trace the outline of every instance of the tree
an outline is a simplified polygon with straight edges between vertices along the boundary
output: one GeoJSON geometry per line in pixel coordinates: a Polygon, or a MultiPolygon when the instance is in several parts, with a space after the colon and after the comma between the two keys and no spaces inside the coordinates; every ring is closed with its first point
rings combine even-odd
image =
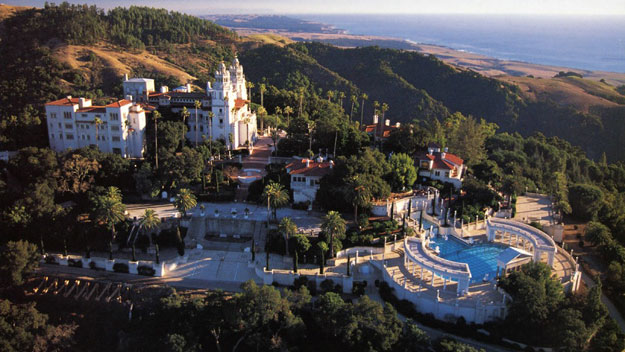
{"type": "Polygon", "coordinates": [[[361,179],[358,175],[356,175],[349,178],[349,181],[346,186],[347,187],[346,192],[349,198],[354,209],[354,220],[358,225],[358,208],[368,206],[371,200],[371,191],[367,188],[365,183],[361,179]]]}
{"type": "Polygon", "coordinates": [[[212,127],[214,115],[215,114],[211,111],[208,112],[209,124],[209,150],[212,158],[213,154],[212,147],[212,141],[213,140],[212,133],[212,127]]]}
{"type": "Polygon", "coordinates": [[[267,201],[268,221],[271,213],[272,213],[275,221],[277,217],[277,208],[278,208],[287,204],[289,200],[289,195],[285,188],[280,184],[273,181],[269,181],[271,182],[265,186],[262,196],[263,199],[264,197],[267,201]]]}
{"type": "Polygon", "coordinates": [[[611,232],[609,228],[601,223],[594,221],[590,221],[587,225],[585,229],[585,239],[590,242],[591,242],[593,246],[603,246],[608,244],[613,241],[611,232]]]}
{"type": "Polygon", "coordinates": [[[283,111],[287,116],[287,128],[290,124],[290,113],[291,115],[294,111],[292,110],[294,109],[289,106],[285,106],[283,111]]]}
{"type": "Polygon", "coordinates": [[[309,250],[311,246],[310,242],[308,238],[305,234],[298,234],[296,233],[293,237],[295,244],[295,251],[300,253],[304,253],[308,251],[309,250]]]}
{"type": "MultiPolygon", "coordinates": [[[[186,121],[190,114],[185,106],[183,108],[180,113],[182,120],[184,126],[187,126],[186,121]]],[[[181,143],[181,147],[184,147],[185,143],[185,138],[184,129],[180,139],[181,143]]]]}
{"type": "Polygon", "coordinates": [[[338,95],[339,103],[341,110],[343,107],[343,102],[346,96],[344,92],[340,91],[338,95]]]}
{"type": "Polygon", "coordinates": [[[199,131],[198,124],[198,108],[202,107],[201,106],[201,102],[199,100],[195,100],[194,102],[195,112],[195,146],[197,147],[199,141],[198,136],[199,131]]]}
{"type": "Polygon", "coordinates": [[[409,155],[401,153],[392,155],[390,161],[391,171],[389,177],[392,188],[396,191],[402,191],[406,188],[411,188],[416,180],[417,178],[417,173],[414,166],[414,161],[409,155]]]}
{"type": "Polygon", "coordinates": [[[591,220],[595,218],[603,203],[604,195],[600,188],[596,186],[588,184],[573,184],[569,189],[569,200],[572,210],[572,214],[582,220],[591,220]]]}
{"type": "Polygon", "coordinates": [[[246,87],[248,90],[248,98],[251,102],[251,91],[255,86],[253,82],[247,81],[246,83],[246,87]]]}
{"type": "Polygon", "coordinates": [[[288,245],[289,243],[289,239],[294,236],[297,232],[297,226],[289,216],[282,218],[278,227],[279,231],[283,236],[285,241],[286,251],[287,256],[290,254],[288,245]]]}
{"type": "Polygon", "coordinates": [[[189,189],[184,188],[180,189],[174,201],[174,205],[177,210],[182,213],[182,217],[186,217],[187,211],[193,208],[197,205],[197,200],[195,196],[189,189]]]}
{"type": "Polygon", "coordinates": [[[19,304],[14,304],[8,300],[0,299],[0,350],[8,352],[33,351],[37,338],[45,334],[47,327],[47,316],[39,312],[35,307],[35,303],[19,304]]]}
{"type": "Polygon", "coordinates": [[[325,258],[325,254],[328,250],[328,245],[323,241],[321,241],[317,243],[317,245],[320,255],[320,259],[319,263],[320,267],[320,274],[324,274],[325,258]]]}
{"type": "Polygon", "coordinates": [[[112,260],[112,243],[116,236],[115,225],[125,220],[125,206],[122,202],[121,193],[118,188],[112,186],[107,189],[105,193],[100,195],[95,196],[93,200],[92,217],[97,223],[104,224],[111,232],[111,236],[109,242],[109,259],[112,260]]]}
{"type": "Polygon", "coordinates": [[[101,118],[97,117],[94,120],[96,136],[96,140],[95,142],[96,148],[100,149],[99,148],[99,127],[103,122],[101,118]]]}
{"type": "Polygon", "coordinates": [[[324,233],[329,244],[330,250],[330,258],[334,258],[334,251],[335,247],[340,249],[341,243],[340,241],[344,238],[345,234],[346,226],[345,220],[342,219],[340,215],[337,211],[330,211],[324,216],[321,229],[324,233]]]}
{"type": "Polygon", "coordinates": [[[162,117],[161,113],[157,110],[155,110],[152,115],[153,116],[154,124],[154,128],[155,130],[154,135],[155,155],[155,169],[158,170],[158,120],[162,117]]]}
{"type": "Polygon", "coordinates": [[[100,170],[100,165],[97,160],[87,158],[77,154],[71,154],[66,157],[60,170],[59,185],[60,190],[70,192],[76,194],[86,192],[94,182],[96,173],[100,170]]]}
{"type": "Polygon", "coordinates": [[[357,103],[358,102],[358,98],[357,96],[352,94],[350,97],[351,106],[350,111],[350,121],[351,123],[352,119],[354,107],[357,103]]]}
{"type": "MultiPolygon", "coordinates": [[[[264,123],[267,115],[267,111],[264,107],[260,106],[259,106],[257,110],[257,116],[258,116],[261,123],[261,131],[264,135],[264,123]]],[[[280,107],[276,107],[277,110],[280,107]]]]}
{"type": "Polygon", "coordinates": [[[261,100],[260,105],[264,107],[264,93],[266,92],[267,88],[265,84],[263,83],[262,82],[259,86],[259,90],[261,98],[261,100]]]}
{"type": "Polygon", "coordinates": [[[431,343],[430,338],[423,330],[419,329],[416,323],[412,319],[407,319],[403,325],[403,329],[397,343],[393,348],[394,351],[403,352],[424,351],[422,352],[428,351],[431,343]]]}
{"type": "Polygon", "coordinates": [[[363,125],[364,108],[364,104],[365,100],[368,100],[368,96],[366,93],[362,93],[360,97],[361,99],[361,109],[360,126],[361,130],[363,125]]]}
{"type": "MultiPolygon", "coordinates": [[[[160,219],[154,210],[150,209],[146,209],[143,216],[140,221],[140,226],[144,229],[147,234],[158,228],[160,224],[161,220],[160,219]]],[[[154,240],[155,238],[156,261],[157,265],[159,262],[159,249],[158,244],[156,240],[157,237],[153,235],[154,240]]],[[[133,261],[134,259],[134,251],[133,254],[133,261]]],[[[134,242],[133,244],[133,251],[134,249],[134,242]]]]}
{"type": "Polygon", "coordinates": [[[0,280],[4,286],[21,286],[24,282],[24,277],[37,268],[39,264],[40,257],[37,251],[37,246],[26,241],[21,240],[16,242],[12,241],[8,242],[5,247],[0,258],[0,280]]]}

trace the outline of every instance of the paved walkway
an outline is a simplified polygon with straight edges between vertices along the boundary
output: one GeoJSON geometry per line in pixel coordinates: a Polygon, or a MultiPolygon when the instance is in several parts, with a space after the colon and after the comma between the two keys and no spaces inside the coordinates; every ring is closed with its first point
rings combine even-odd
{"type": "MultiPolygon", "coordinates": [[[[260,175],[263,176],[266,174],[265,167],[269,162],[269,157],[271,154],[271,148],[270,146],[273,142],[270,137],[260,136],[254,146],[254,147],[250,155],[242,159],[242,170],[249,169],[257,169],[261,171],[260,175]]],[[[244,202],[247,198],[249,184],[240,182],[240,186],[237,190],[235,198],[238,202],[244,202]]],[[[250,176],[241,171],[240,176],[245,177],[250,177],[250,176]]]]}
{"type": "Polygon", "coordinates": [[[514,219],[519,221],[528,222],[537,221],[544,225],[553,224],[553,220],[551,207],[551,201],[547,195],[527,195],[525,196],[519,196],[517,199],[516,209],[517,209],[514,219]]]}

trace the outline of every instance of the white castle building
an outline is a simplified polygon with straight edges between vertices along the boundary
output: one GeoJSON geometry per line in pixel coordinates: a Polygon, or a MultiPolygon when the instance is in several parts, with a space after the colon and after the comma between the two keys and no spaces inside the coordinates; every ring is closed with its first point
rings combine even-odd
{"type": "MultiPolygon", "coordinates": [[[[161,87],[160,92],[153,92],[148,94],[148,101],[150,105],[161,107],[170,107],[172,112],[179,113],[185,106],[190,114],[186,121],[188,126],[187,139],[193,143],[202,143],[204,139],[224,139],[232,149],[252,144],[257,138],[257,129],[256,114],[251,112],[246,87],[246,82],[242,67],[236,57],[229,68],[222,62],[215,74],[215,80],[214,84],[207,82],[206,93],[192,92],[191,86],[180,87],[173,91],[169,91],[168,87],[161,87]],[[197,121],[194,104],[198,100],[202,105],[197,110],[197,121]]],[[[132,83],[135,90],[137,80],[132,83]]]]}
{"type": "Polygon", "coordinates": [[[250,109],[243,69],[236,57],[228,69],[222,61],[215,75],[215,84],[207,82],[206,93],[193,92],[189,83],[170,92],[167,86],[161,87],[160,92],[155,92],[154,80],[146,78],[129,78],[125,75],[123,83],[123,89],[126,99],[104,106],[93,106],[90,99],[69,97],[45,104],[48,125],[48,134],[51,148],[58,152],[65,150],[97,145],[101,151],[115,153],[130,158],[142,158],[145,150],[145,137],[146,113],[160,107],[170,108],[172,112],[178,113],[186,107],[189,113],[186,123],[188,127],[187,139],[193,143],[201,143],[206,139],[223,139],[232,149],[252,144],[257,139],[256,116],[250,109]],[[195,101],[201,102],[196,115],[195,101]]]}
{"type": "Polygon", "coordinates": [[[116,153],[127,158],[139,158],[143,157],[144,147],[146,119],[145,112],[142,107],[127,100],[122,100],[103,106],[93,106],[90,99],[82,98],[74,98],[69,96],[62,99],[46,103],[45,105],[48,127],[48,134],[50,146],[53,150],[59,152],[69,149],[75,149],[95,145],[103,152],[116,153]]]}

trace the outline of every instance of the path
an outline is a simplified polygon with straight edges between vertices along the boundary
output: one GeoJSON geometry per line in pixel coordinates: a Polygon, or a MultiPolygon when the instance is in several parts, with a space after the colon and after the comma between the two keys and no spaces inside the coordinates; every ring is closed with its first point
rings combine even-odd
{"type": "MultiPolygon", "coordinates": [[[[260,170],[263,177],[266,174],[265,167],[269,162],[269,157],[271,154],[271,148],[270,146],[273,142],[269,136],[260,136],[254,146],[254,147],[250,155],[242,159],[242,170],[249,169],[256,169],[260,170]]],[[[247,198],[249,184],[239,182],[240,185],[236,193],[235,198],[237,202],[244,202],[247,198]]],[[[243,172],[240,176],[246,176],[243,172]]]]}
{"type": "MultiPolygon", "coordinates": [[[[602,293],[601,300],[605,305],[611,317],[616,321],[620,328],[621,332],[625,333],[625,321],[616,307],[605,294],[602,293]]],[[[589,289],[590,288],[594,287],[596,284],[589,274],[584,271],[582,275],[582,279],[589,289]]]]}

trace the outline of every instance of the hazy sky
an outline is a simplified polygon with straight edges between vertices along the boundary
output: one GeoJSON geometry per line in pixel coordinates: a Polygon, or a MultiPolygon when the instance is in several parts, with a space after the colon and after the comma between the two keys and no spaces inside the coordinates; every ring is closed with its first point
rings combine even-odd
{"type": "MultiPolygon", "coordinates": [[[[120,1],[116,0],[105,0],[97,1],[85,0],[69,2],[95,4],[100,7],[105,8],[120,6],[128,6],[132,4],[159,7],[195,14],[228,13],[274,13],[278,14],[307,13],[323,14],[328,13],[383,13],[387,14],[396,13],[404,14],[417,13],[461,13],[484,14],[539,14],[556,15],[560,14],[579,15],[625,15],[625,0],[437,0],[310,0],[306,1],[298,0],[188,0],[184,1],[158,0],[149,1],[141,0],[120,1]]],[[[43,6],[44,1],[4,0],[11,4],[20,5],[43,6]]]]}

